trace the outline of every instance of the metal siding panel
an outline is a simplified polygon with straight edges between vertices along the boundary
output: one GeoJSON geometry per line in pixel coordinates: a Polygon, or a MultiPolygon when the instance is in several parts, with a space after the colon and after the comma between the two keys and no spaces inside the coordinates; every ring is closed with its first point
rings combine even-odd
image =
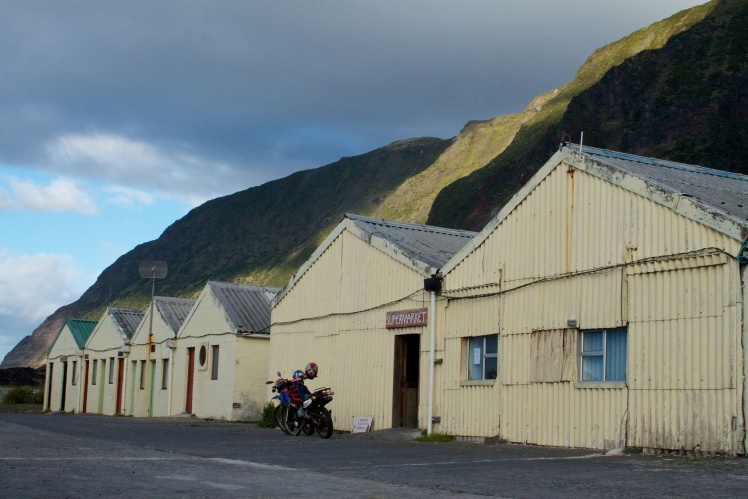
{"type": "MultiPolygon", "coordinates": [[[[502,270],[502,295],[496,297],[501,313],[500,390],[500,436],[513,441],[604,448],[620,437],[622,420],[627,413],[629,445],[659,448],[691,448],[698,443],[701,450],[736,452],[738,432],[728,431],[733,417],[739,416],[742,426],[742,403],[736,388],[743,372],[737,312],[728,309],[729,295],[740,296],[736,268],[703,257],[701,262],[647,263],[644,273],[635,275],[621,270],[550,281],[511,291],[536,279],[564,274],[568,257],[571,271],[578,272],[631,261],[715,247],[735,255],[740,243],[631,192],[577,170],[572,190],[564,164],[548,175],[472,253],[455,266],[445,279],[445,294],[490,282],[491,271],[502,270]],[[529,334],[532,330],[565,327],[567,319],[578,319],[581,328],[614,327],[629,321],[627,375],[630,389],[579,389],[571,383],[529,383],[529,334]],[[570,238],[565,238],[568,220],[570,238]]],[[[489,329],[479,314],[487,299],[454,300],[446,309],[447,335],[453,338],[444,345],[449,350],[459,345],[457,338],[489,329]]],[[[459,373],[445,364],[445,414],[451,415],[455,429],[469,424],[453,404],[467,403],[458,393],[459,373]]],[[[453,353],[444,357],[457,364],[453,353]]]]}

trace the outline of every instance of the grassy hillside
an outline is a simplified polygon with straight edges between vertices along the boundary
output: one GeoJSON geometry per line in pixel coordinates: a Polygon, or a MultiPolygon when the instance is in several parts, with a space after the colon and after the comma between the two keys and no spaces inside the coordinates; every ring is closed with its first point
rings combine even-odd
{"type": "MultiPolygon", "coordinates": [[[[540,110],[523,123],[510,145],[487,166],[458,181],[454,182],[440,192],[428,217],[428,223],[441,226],[480,230],[557,149],[558,142],[564,134],[573,134],[578,141],[580,126],[590,129],[586,125],[564,127],[562,119],[572,99],[596,85],[607,72],[638,54],[642,57],[663,47],[670,38],[687,30],[707,17],[719,3],[715,1],[684,11],[636,32],[618,41],[596,50],[587,60],[570,82],[560,88],[540,110]]],[[[600,147],[608,147],[607,143],[587,142],[600,147]]]]}

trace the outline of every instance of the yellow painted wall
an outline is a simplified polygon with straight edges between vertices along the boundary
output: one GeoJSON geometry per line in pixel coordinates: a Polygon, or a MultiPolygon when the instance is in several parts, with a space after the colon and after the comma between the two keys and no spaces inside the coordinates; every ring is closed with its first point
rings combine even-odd
{"type": "MultiPolygon", "coordinates": [[[[89,355],[90,370],[88,389],[87,412],[114,415],[116,411],[116,401],[118,377],[117,358],[120,351],[125,352],[129,349],[125,347],[123,338],[113,319],[109,314],[105,313],[90,336],[84,348],[84,353],[89,355]],[[93,365],[94,360],[98,361],[96,384],[94,386],[93,365]],[[114,372],[110,382],[110,370],[114,363],[114,372]]],[[[125,396],[128,391],[127,376],[123,381],[123,410],[125,410],[124,402],[125,396]]],[[[125,357],[126,367],[128,361],[125,357]]]]}
{"type": "Polygon", "coordinates": [[[52,370],[54,378],[50,384],[49,375],[49,366],[47,370],[47,378],[45,385],[44,409],[49,409],[57,412],[63,408],[61,403],[64,363],[67,363],[67,369],[64,411],[69,412],[79,412],[79,391],[82,382],[80,380],[82,358],[81,353],[68,327],[64,326],[57,338],[48,355],[48,364],[55,364],[52,370]],[[52,392],[51,399],[48,399],[48,392],[51,386],[52,392]],[[48,408],[47,404],[48,400],[52,403],[48,408]]]}
{"type": "Polygon", "coordinates": [[[130,389],[124,396],[126,403],[126,414],[138,417],[147,417],[150,394],[151,374],[151,368],[155,366],[155,376],[153,376],[153,400],[152,417],[167,416],[169,399],[168,380],[166,389],[162,388],[162,377],[164,373],[164,359],[169,359],[170,355],[168,341],[173,338],[174,333],[159,313],[155,314],[153,322],[153,336],[152,343],[156,351],[149,352],[150,308],[148,308],[140,325],[133,335],[126,371],[126,377],[129,381],[129,385],[132,386],[133,374],[133,366],[132,361],[136,361],[135,368],[135,390],[130,389]],[[140,381],[141,363],[144,359],[146,363],[145,381],[144,388],[140,390],[140,381]],[[156,361],[154,365],[151,361],[156,361]]]}
{"type": "Polygon", "coordinates": [[[462,435],[502,436],[510,441],[579,447],[612,448],[624,442],[631,446],[735,453],[742,452],[743,407],[739,271],[734,259],[723,254],[735,255],[741,243],[650,200],[587,173],[561,163],[495,228],[489,237],[445,276],[444,296],[451,296],[446,309],[447,343],[442,431],[462,435]],[[567,328],[568,320],[576,320],[578,329],[628,327],[627,384],[615,387],[570,381],[538,382],[531,379],[531,348],[534,332],[567,328]],[[499,334],[499,379],[494,386],[461,386],[466,376],[458,349],[467,336],[499,334]],[[645,261],[671,255],[667,262],[645,261]],[[471,299],[463,297],[483,294],[492,296],[471,299]],[[707,255],[690,254],[706,248],[707,255]]]}

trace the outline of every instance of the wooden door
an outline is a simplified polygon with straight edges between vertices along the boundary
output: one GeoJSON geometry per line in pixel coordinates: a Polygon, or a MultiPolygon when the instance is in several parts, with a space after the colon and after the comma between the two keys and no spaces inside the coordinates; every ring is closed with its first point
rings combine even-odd
{"type": "Polygon", "coordinates": [[[188,362],[187,385],[186,404],[185,408],[185,412],[192,413],[192,406],[194,375],[195,347],[189,347],[188,350],[188,362]]]}
{"type": "Polygon", "coordinates": [[[393,393],[393,427],[418,427],[418,403],[420,356],[420,335],[403,335],[395,337],[393,393]]]}
{"type": "Polygon", "coordinates": [[[115,414],[122,414],[122,399],[123,393],[124,371],[124,359],[119,357],[118,362],[118,373],[116,399],[116,409],[115,414]]]}
{"type": "Polygon", "coordinates": [[[51,403],[52,398],[53,380],[53,369],[54,363],[50,361],[49,366],[49,377],[48,382],[47,405],[47,409],[51,411],[52,410],[51,403]]]}

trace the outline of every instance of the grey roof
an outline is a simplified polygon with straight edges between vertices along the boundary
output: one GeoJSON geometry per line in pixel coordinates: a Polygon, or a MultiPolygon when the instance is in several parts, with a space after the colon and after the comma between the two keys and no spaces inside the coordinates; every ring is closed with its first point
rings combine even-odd
{"type": "Polygon", "coordinates": [[[109,307],[108,310],[121,332],[128,340],[132,338],[133,334],[142,320],[145,312],[134,310],[109,307]]]}
{"type": "Polygon", "coordinates": [[[246,285],[209,281],[208,285],[234,325],[239,333],[248,333],[269,334],[271,301],[281,288],[264,286],[246,285]]]}
{"type": "Polygon", "coordinates": [[[356,225],[365,231],[389,242],[408,255],[434,268],[440,268],[456,253],[478,234],[474,232],[408,223],[372,218],[346,213],[346,217],[353,221],[356,225]]]}
{"type": "MultiPolygon", "coordinates": [[[[748,221],[748,176],[719,170],[621,153],[584,146],[582,150],[583,156],[627,172],[693,199],[713,209],[721,211],[744,224],[748,221]]],[[[572,145],[571,151],[579,151],[579,145],[572,145]]]]}
{"type": "Polygon", "coordinates": [[[189,299],[169,297],[154,297],[154,304],[160,315],[175,335],[197,300],[189,299]]]}

